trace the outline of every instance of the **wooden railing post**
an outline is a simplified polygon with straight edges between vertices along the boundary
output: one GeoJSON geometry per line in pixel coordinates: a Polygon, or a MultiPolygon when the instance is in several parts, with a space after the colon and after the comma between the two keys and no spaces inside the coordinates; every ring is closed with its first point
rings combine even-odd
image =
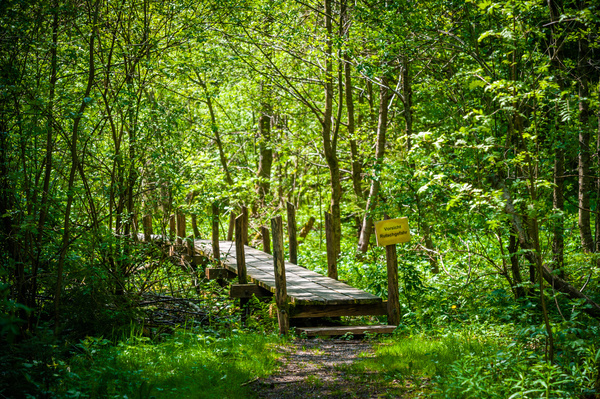
{"type": "Polygon", "coordinates": [[[153,229],[152,228],[152,216],[150,215],[144,215],[143,218],[144,241],[149,242],[152,240],[153,229]]]}
{"type": "Polygon", "coordinates": [[[337,263],[337,256],[336,251],[334,246],[334,242],[333,235],[334,235],[333,226],[332,216],[329,212],[325,212],[325,225],[326,239],[327,255],[328,277],[338,280],[337,263]]]}
{"type": "Polygon", "coordinates": [[[243,238],[242,234],[243,230],[243,220],[242,216],[238,216],[235,221],[235,234],[236,256],[238,275],[238,282],[241,284],[247,284],[247,277],[245,259],[245,250],[243,242],[243,238]]]}
{"type": "Polygon", "coordinates": [[[169,218],[169,242],[170,240],[172,246],[174,240],[176,236],[176,218],[175,214],[171,214],[169,218]]]}
{"type": "Polygon", "coordinates": [[[242,233],[244,245],[249,245],[248,234],[248,222],[249,224],[248,217],[248,211],[247,207],[243,206],[241,208],[243,220],[243,231],[242,233]]]}
{"type": "Polygon", "coordinates": [[[191,236],[185,238],[185,246],[187,250],[187,254],[192,258],[192,262],[195,263],[194,257],[195,255],[195,245],[194,238],[191,234],[191,236]]]}
{"type": "Polygon", "coordinates": [[[283,224],[281,216],[276,217],[271,219],[271,228],[273,236],[273,253],[276,291],[275,289],[276,302],[278,310],[278,318],[280,334],[287,334],[289,327],[289,316],[287,300],[287,292],[285,270],[285,265],[283,239],[283,224]]]}
{"type": "Polygon", "coordinates": [[[212,233],[211,237],[212,243],[213,258],[218,261],[220,259],[219,236],[219,209],[217,203],[213,202],[211,207],[212,219],[212,233]]]}
{"type": "Polygon", "coordinates": [[[176,235],[177,233],[176,241],[176,245],[180,246],[183,245],[183,239],[185,239],[186,235],[186,221],[185,216],[181,210],[176,211],[176,235]]]}
{"type": "Polygon", "coordinates": [[[236,214],[232,210],[230,213],[229,221],[229,225],[227,235],[227,241],[232,241],[235,227],[236,214]]]}
{"type": "Polygon", "coordinates": [[[270,235],[269,230],[266,226],[262,226],[260,227],[262,239],[263,251],[264,252],[268,254],[271,254],[270,235]]]}
{"type": "Polygon", "coordinates": [[[175,214],[171,214],[169,218],[169,241],[168,239],[169,245],[169,256],[173,256],[175,253],[175,248],[174,243],[176,236],[176,216],[175,214]]]}
{"type": "Polygon", "coordinates": [[[289,241],[289,254],[290,262],[294,264],[298,264],[297,257],[297,249],[298,249],[296,220],[295,216],[296,210],[293,204],[287,201],[286,205],[287,209],[287,221],[289,241]]]}
{"type": "MultiPolygon", "coordinates": [[[[247,276],[245,258],[245,250],[243,240],[243,216],[241,215],[235,219],[235,236],[236,256],[236,260],[238,276],[238,284],[247,284],[247,276]]],[[[249,298],[240,298],[241,318],[242,325],[244,324],[247,318],[248,312],[248,306],[249,298]]]]}

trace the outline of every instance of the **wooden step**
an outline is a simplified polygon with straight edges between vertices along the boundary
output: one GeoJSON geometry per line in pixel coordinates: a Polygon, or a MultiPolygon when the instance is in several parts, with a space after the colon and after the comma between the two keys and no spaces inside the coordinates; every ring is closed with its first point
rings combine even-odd
{"type": "Polygon", "coordinates": [[[370,304],[354,304],[332,305],[299,305],[290,307],[290,318],[325,317],[350,316],[377,315],[387,315],[387,301],[370,304]]]}
{"type": "Polygon", "coordinates": [[[397,326],[389,325],[371,325],[369,326],[342,326],[320,327],[296,327],[296,333],[299,335],[305,334],[307,336],[341,336],[346,334],[359,335],[378,333],[379,334],[388,334],[393,332],[397,326]]]}

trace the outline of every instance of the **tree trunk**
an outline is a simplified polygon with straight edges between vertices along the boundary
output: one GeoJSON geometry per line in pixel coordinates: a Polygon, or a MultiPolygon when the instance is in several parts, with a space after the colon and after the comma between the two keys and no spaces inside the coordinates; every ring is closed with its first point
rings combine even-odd
{"type": "Polygon", "coordinates": [[[552,252],[553,254],[552,269],[558,272],[559,276],[564,277],[563,273],[564,253],[564,219],[562,215],[564,208],[564,157],[562,149],[557,148],[555,151],[554,172],[553,205],[553,209],[556,214],[552,227],[553,231],[552,252]]]}
{"type": "Polygon", "coordinates": [[[589,92],[587,76],[580,76],[579,97],[579,145],[578,168],[578,180],[579,184],[578,197],[578,204],[579,208],[578,223],[582,246],[585,252],[589,253],[594,252],[595,247],[591,229],[590,194],[592,187],[592,179],[590,175],[590,147],[591,135],[589,129],[589,103],[587,99],[589,92]]]}
{"type": "Polygon", "coordinates": [[[386,137],[388,117],[388,106],[389,96],[388,83],[386,78],[382,76],[380,88],[380,98],[379,115],[377,131],[377,138],[375,154],[375,161],[373,167],[373,171],[369,193],[367,200],[365,215],[363,221],[359,241],[358,250],[364,254],[368,249],[369,243],[373,228],[372,212],[374,211],[379,193],[380,185],[380,173],[385,153],[386,137]]]}
{"type": "Polygon", "coordinates": [[[406,141],[407,151],[410,151],[412,147],[412,132],[413,128],[412,109],[412,87],[410,77],[410,72],[408,60],[407,56],[404,56],[403,60],[402,75],[402,84],[404,112],[405,125],[406,141]]]}
{"type": "MultiPolygon", "coordinates": [[[[356,196],[359,200],[363,200],[362,177],[362,167],[358,152],[358,148],[355,136],[356,125],[355,124],[355,116],[351,70],[352,69],[350,55],[348,51],[343,53],[345,94],[347,116],[347,130],[350,147],[351,157],[351,167],[353,188],[356,196]]],[[[341,1],[341,31],[344,38],[348,41],[351,23],[346,0],[341,1]]]]}
{"type": "MultiPolygon", "coordinates": [[[[51,58],[51,64],[47,113],[46,132],[46,141],[45,166],[43,184],[39,209],[39,216],[37,226],[36,249],[36,255],[32,262],[31,291],[32,298],[26,302],[26,307],[35,308],[33,297],[37,291],[37,282],[38,272],[41,260],[44,231],[45,224],[49,209],[48,200],[51,175],[53,167],[54,129],[54,109],[55,91],[57,79],[57,56],[59,19],[58,16],[58,5],[57,1],[53,1],[52,8],[52,46],[50,50],[51,58]]],[[[33,321],[33,311],[28,320],[29,324],[29,329],[31,329],[33,321]]]]}
{"type": "Polygon", "coordinates": [[[60,253],[57,268],[57,278],[55,290],[54,304],[55,320],[55,333],[58,331],[60,323],[60,303],[62,288],[63,273],[65,260],[70,241],[71,228],[70,217],[72,205],[74,197],[74,188],[75,174],[78,168],[79,157],[77,147],[78,142],[79,126],[88,103],[88,99],[93,85],[95,76],[94,43],[97,32],[97,22],[100,3],[96,2],[93,17],[93,31],[89,40],[89,49],[88,80],[84,95],[73,123],[70,147],[71,159],[71,168],[68,182],[67,199],[63,227],[63,233],[60,253]]]}
{"type": "MultiPolygon", "coordinates": [[[[265,196],[269,193],[270,189],[271,172],[273,159],[273,153],[271,141],[271,127],[272,105],[268,99],[261,103],[261,114],[259,118],[259,162],[257,174],[258,181],[257,186],[257,191],[261,205],[265,203],[265,196]]],[[[263,92],[263,99],[266,95],[263,92]]]]}
{"type": "Polygon", "coordinates": [[[523,284],[517,251],[518,251],[518,238],[515,229],[511,225],[510,233],[508,250],[510,259],[511,269],[512,278],[514,285],[513,289],[515,294],[515,298],[523,298],[526,294],[523,284]]]}
{"type": "MultiPolygon", "coordinates": [[[[598,127],[596,149],[596,166],[597,170],[600,170],[600,109],[599,107],[597,116],[598,122],[598,127]]],[[[596,244],[595,251],[600,254],[600,217],[596,214],[595,223],[595,240],[596,244]]],[[[600,202],[600,177],[597,177],[596,184],[596,201],[600,202]]],[[[597,259],[597,266],[600,267],[600,259],[597,259]]],[[[598,380],[600,385],[600,373],[599,371],[598,380]]],[[[600,84],[598,89],[598,93],[600,97],[600,84]]],[[[599,209],[597,206],[596,208],[598,211],[599,209]]],[[[599,370],[600,372],[600,365],[599,370]]]]}
{"type": "MultiPolygon", "coordinates": [[[[558,272],[559,276],[563,277],[564,247],[564,218],[562,214],[564,210],[564,150],[556,145],[554,152],[554,162],[553,173],[554,177],[553,200],[553,211],[556,217],[552,223],[553,240],[552,238],[552,251],[553,255],[552,264],[552,269],[558,272]]],[[[550,44],[548,49],[548,53],[561,91],[565,88],[564,80],[560,73],[563,63],[563,55],[561,43],[564,38],[559,38],[556,23],[560,17],[560,11],[557,4],[554,0],[548,0],[548,4],[550,13],[552,35],[550,44]]],[[[554,129],[555,135],[559,133],[558,115],[555,118],[554,129]]],[[[558,108],[554,111],[558,114],[558,108]]]]}
{"type": "Polygon", "coordinates": [[[227,158],[224,150],[220,135],[219,128],[217,123],[211,96],[206,85],[202,79],[201,80],[200,74],[196,71],[198,82],[204,90],[205,94],[206,101],[211,121],[211,128],[213,132],[215,141],[219,154],[219,158],[223,169],[225,174],[225,182],[229,185],[233,185],[233,181],[229,170],[227,158]]]}
{"type": "MultiPolygon", "coordinates": [[[[258,181],[256,189],[259,197],[259,201],[261,205],[265,205],[265,196],[269,193],[270,189],[271,172],[273,160],[273,153],[271,139],[271,133],[273,110],[271,95],[271,89],[267,86],[265,78],[261,78],[260,86],[261,94],[261,106],[260,115],[258,123],[259,131],[259,162],[257,174],[258,181]]],[[[273,19],[271,15],[265,15],[265,36],[269,36],[273,19]]],[[[264,54],[267,59],[271,58],[272,52],[267,50],[264,54]]]]}
{"type": "Polygon", "coordinates": [[[583,299],[588,306],[584,307],[583,311],[600,321],[600,305],[571,285],[568,282],[554,274],[541,260],[541,255],[539,251],[536,251],[534,244],[530,238],[528,229],[521,216],[517,213],[510,193],[502,181],[496,177],[495,180],[495,185],[502,190],[502,195],[505,201],[505,211],[509,216],[513,227],[517,234],[519,244],[525,252],[525,255],[532,264],[537,265],[541,272],[543,277],[548,283],[554,289],[565,294],[572,299],[583,299]]]}
{"type": "Polygon", "coordinates": [[[582,246],[585,252],[590,253],[594,252],[595,248],[594,240],[591,229],[590,194],[592,190],[592,179],[590,174],[591,152],[591,135],[589,123],[590,116],[589,101],[589,80],[588,76],[589,70],[589,45],[587,37],[581,37],[578,42],[579,48],[579,55],[577,71],[579,86],[579,116],[578,116],[579,128],[578,180],[579,184],[578,199],[579,212],[578,221],[582,246]]]}
{"type": "MultiPolygon", "coordinates": [[[[331,214],[332,243],[326,250],[333,251],[331,255],[336,261],[340,251],[341,229],[341,216],[340,205],[342,192],[341,188],[339,160],[337,154],[338,131],[332,129],[334,88],[333,87],[333,46],[332,41],[333,37],[332,28],[332,0],[325,0],[325,23],[327,35],[326,42],[326,56],[325,63],[326,67],[325,86],[325,108],[322,123],[322,136],[324,148],[324,153],[329,169],[330,174],[331,196],[330,210],[331,214]]],[[[337,271],[337,262],[334,266],[337,271]]]]}

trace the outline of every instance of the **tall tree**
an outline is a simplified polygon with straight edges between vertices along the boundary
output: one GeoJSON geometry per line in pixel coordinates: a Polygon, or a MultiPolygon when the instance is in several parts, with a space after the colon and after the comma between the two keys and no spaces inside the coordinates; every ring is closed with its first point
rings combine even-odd
{"type": "Polygon", "coordinates": [[[361,231],[359,239],[359,250],[363,253],[367,251],[373,228],[373,218],[372,213],[378,200],[381,183],[381,170],[383,165],[385,153],[387,127],[388,125],[388,114],[390,97],[387,77],[383,76],[380,81],[379,112],[379,116],[377,128],[377,136],[374,162],[370,188],[367,200],[367,207],[365,215],[363,219],[361,231]]]}
{"type": "Polygon", "coordinates": [[[58,261],[56,274],[57,276],[54,300],[55,324],[55,331],[58,331],[60,324],[60,312],[61,296],[63,288],[63,275],[65,259],[71,240],[71,212],[75,194],[74,190],[75,178],[81,160],[79,146],[80,125],[86,109],[90,101],[90,94],[94,85],[96,69],[95,58],[95,41],[98,34],[97,25],[100,3],[98,0],[93,3],[88,3],[88,12],[91,17],[89,24],[91,31],[89,36],[87,80],[83,97],[74,117],[69,146],[71,160],[70,171],[68,180],[67,197],[63,226],[63,230],[60,254],[58,261]]]}

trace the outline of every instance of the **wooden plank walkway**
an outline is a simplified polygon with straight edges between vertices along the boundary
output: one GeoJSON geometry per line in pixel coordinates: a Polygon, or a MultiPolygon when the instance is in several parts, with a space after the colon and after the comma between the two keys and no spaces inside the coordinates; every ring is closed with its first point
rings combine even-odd
{"type": "MultiPolygon", "coordinates": [[[[292,306],[313,305],[379,305],[383,303],[381,298],[348,285],[342,282],[322,275],[286,261],[285,268],[288,298],[292,306]]],[[[275,278],[273,256],[249,246],[245,246],[245,251],[247,274],[250,281],[275,294],[275,278]]],[[[219,247],[221,252],[220,259],[222,266],[228,270],[237,274],[237,261],[234,241],[220,241],[219,247]]],[[[196,250],[205,256],[213,259],[211,240],[194,240],[196,250]]]]}

